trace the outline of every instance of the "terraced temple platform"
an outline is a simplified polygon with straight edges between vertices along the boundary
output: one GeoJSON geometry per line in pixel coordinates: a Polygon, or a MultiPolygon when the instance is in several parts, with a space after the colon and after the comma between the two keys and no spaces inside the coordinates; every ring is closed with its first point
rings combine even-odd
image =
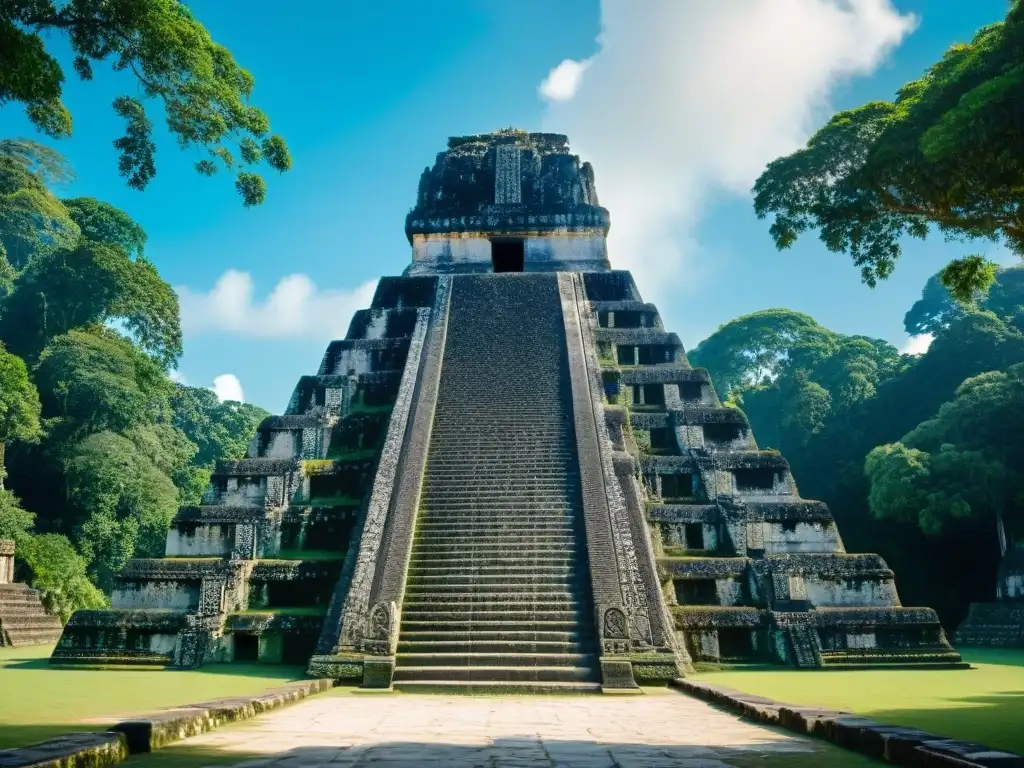
{"type": "Polygon", "coordinates": [[[591,692],[665,683],[692,670],[691,661],[769,662],[801,668],[950,667],[960,664],[931,608],[902,606],[892,571],[878,555],[848,553],[828,506],[801,497],[785,457],[759,447],[742,412],[722,404],[706,370],[691,368],[678,336],[665,328],[656,306],[644,301],[630,273],[612,269],[607,249],[610,214],[598,201],[593,168],[571,153],[566,136],[511,130],[454,138],[422,175],[415,205],[404,222],[413,257],[403,276],[381,278],[370,308],[355,313],[345,338],[330,343],[315,374],[300,378],[285,414],[263,421],[244,459],[220,462],[201,505],[181,509],[167,536],[166,557],[132,561],[118,577],[110,610],[75,613],[51,658],[54,663],[159,663],[187,668],[213,662],[303,663],[311,674],[374,689],[591,692]]]}

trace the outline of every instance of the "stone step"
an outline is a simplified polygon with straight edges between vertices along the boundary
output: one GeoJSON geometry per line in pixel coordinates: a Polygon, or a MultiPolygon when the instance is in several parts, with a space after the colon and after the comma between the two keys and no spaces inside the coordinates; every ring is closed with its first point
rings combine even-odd
{"type": "Polygon", "coordinates": [[[438,502],[428,503],[424,500],[419,507],[419,520],[461,522],[469,520],[490,519],[510,519],[528,522],[535,520],[546,520],[579,519],[580,517],[574,505],[566,501],[551,503],[526,502],[517,500],[496,500],[492,498],[488,500],[438,502]]]}
{"type": "Polygon", "coordinates": [[[425,533],[417,540],[414,550],[441,547],[446,548],[450,545],[463,546],[476,546],[521,545],[528,548],[535,546],[562,545],[573,548],[577,540],[571,533],[547,532],[532,532],[527,529],[515,529],[507,531],[467,531],[460,534],[452,533],[425,533]]]}
{"type": "Polygon", "coordinates": [[[472,618],[452,619],[417,619],[413,620],[403,615],[402,635],[420,633],[441,634],[454,633],[458,634],[471,633],[486,636],[508,632],[533,634],[554,632],[586,635],[592,633],[592,625],[587,622],[578,622],[574,619],[518,620],[513,624],[501,619],[472,618]]]}
{"type": "Polygon", "coordinates": [[[586,649],[583,643],[570,641],[541,641],[460,639],[456,640],[428,639],[421,640],[407,639],[400,642],[398,646],[398,654],[405,654],[407,659],[419,655],[464,654],[491,654],[504,657],[514,654],[554,654],[563,656],[572,655],[593,657],[592,649],[586,649]]]}
{"type": "Polygon", "coordinates": [[[576,559],[573,553],[566,552],[563,547],[549,552],[510,553],[506,550],[478,550],[467,552],[465,557],[456,562],[445,552],[427,552],[418,554],[414,553],[410,561],[410,569],[419,572],[429,569],[443,569],[460,568],[472,570],[478,568],[495,568],[572,567],[576,559]]]}
{"type": "Polygon", "coordinates": [[[568,485],[576,480],[578,476],[575,472],[560,467],[541,464],[507,464],[502,466],[486,467],[478,465],[471,468],[440,468],[428,469],[424,474],[424,485],[435,485],[439,483],[450,484],[460,487],[470,482],[479,483],[495,480],[503,481],[512,480],[519,482],[529,481],[536,483],[568,485]],[[471,478],[466,478],[471,472],[471,478]]]}
{"type": "Polygon", "coordinates": [[[455,532],[489,531],[509,529],[527,529],[537,531],[574,532],[577,524],[576,520],[570,516],[558,517],[537,516],[529,520],[513,517],[495,517],[478,516],[453,520],[422,518],[417,522],[417,530],[424,534],[430,533],[442,535],[450,531],[455,532]]]}
{"type": "Polygon", "coordinates": [[[54,627],[60,629],[62,626],[60,620],[57,616],[50,615],[41,610],[35,614],[8,615],[0,614],[0,625],[6,629],[16,629],[22,631],[30,629],[50,629],[54,627]]]}
{"type": "Polygon", "coordinates": [[[537,605],[544,605],[550,607],[573,607],[581,605],[579,597],[568,590],[552,591],[510,592],[478,591],[458,593],[443,593],[413,592],[404,599],[405,610],[412,610],[435,606],[444,610],[450,610],[460,606],[469,609],[491,606],[503,606],[507,608],[516,608],[537,605]]]}
{"type": "Polygon", "coordinates": [[[448,626],[455,626],[455,622],[464,622],[476,626],[481,626],[486,622],[495,622],[513,629],[519,628],[519,622],[531,626],[536,622],[567,622],[575,625],[589,616],[589,607],[585,609],[579,606],[557,605],[520,605],[513,609],[499,605],[468,605],[447,603],[449,604],[426,604],[415,607],[406,607],[402,614],[402,628],[406,628],[406,621],[412,624],[425,621],[443,622],[448,626]]]}
{"type": "Polygon", "coordinates": [[[497,681],[522,682],[599,682],[599,673],[593,667],[572,667],[566,666],[544,667],[539,666],[525,667],[502,666],[407,666],[402,664],[402,657],[399,655],[393,678],[396,683],[410,681],[497,681]]]}
{"type": "Polygon", "coordinates": [[[427,542],[423,543],[417,542],[413,549],[413,557],[420,555],[442,554],[448,552],[461,552],[464,556],[473,555],[477,558],[509,554],[509,548],[515,546],[518,559],[563,552],[568,555],[572,554],[576,546],[575,541],[571,537],[561,538],[552,537],[548,540],[531,539],[528,547],[521,546],[507,538],[499,537],[490,537],[475,541],[466,539],[444,543],[427,542]]]}
{"type": "Polygon", "coordinates": [[[508,653],[479,652],[447,653],[404,653],[400,651],[396,657],[396,667],[478,667],[482,666],[498,668],[532,668],[579,667],[588,666],[596,662],[596,656],[592,654],[568,653],[532,653],[521,651],[515,651],[508,653]]]}
{"type": "Polygon", "coordinates": [[[581,589],[568,585],[516,585],[520,589],[514,589],[507,586],[488,584],[482,584],[478,587],[465,587],[461,589],[447,590],[430,587],[411,586],[406,592],[404,602],[407,606],[448,602],[491,602],[508,605],[539,602],[562,603],[574,603],[581,602],[581,589]],[[494,591],[497,586],[500,591],[494,591]]]}
{"type": "Polygon", "coordinates": [[[0,617],[34,616],[39,615],[45,615],[45,609],[38,600],[33,603],[0,605],[0,617]]]}
{"type": "MultiPolygon", "coordinates": [[[[53,645],[60,639],[62,630],[59,628],[48,631],[40,631],[22,632],[15,630],[3,630],[3,634],[5,634],[13,647],[18,647],[36,645],[53,645]]],[[[0,645],[4,645],[1,641],[0,645]]]]}
{"type": "Polygon", "coordinates": [[[416,643],[424,643],[428,642],[446,644],[477,643],[493,644],[500,643],[526,643],[587,645],[592,644],[593,638],[578,631],[565,631],[522,629],[476,629],[471,627],[455,630],[441,628],[408,630],[403,626],[402,636],[403,642],[416,643]]]}
{"type": "Polygon", "coordinates": [[[440,680],[410,680],[394,682],[394,690],[402,692],[424,694],[459,695],[580,695],[597,694],[601,692],[601,683],[563,682],[553,682],[493,681],[489,680],[470,681],[440,680]]]}
{"type": "Polygon", "coordinates": [[[569,579],[573,578],[586,579],[590,574],[578,570],[572,565],[541,566],[532,564],[505,566],[481,565],[475,568],[462,564],[448,564],[439,566],[425,566],[410,571],[410,583],[414,578],[418,583],[447,582],[454,580],[471,581],[475,583],[490,582],[500,584],[507,583],[511,580],[527,580],[538,577],[546,579],[569,579]]]}
{"type": "Polygon", "coordinates": [[[448,590],[455,591],[489,585],[493,588],[512,590],[530,588],[541,585],[570,587],[585,586],[586,576],[577,571],[571,571],[561,574],[539,574],[530,570],[512,574],[500,573],[481,575],[424,574],[420,573],[409,575],[408,584],[419,589],[448,590]]]}

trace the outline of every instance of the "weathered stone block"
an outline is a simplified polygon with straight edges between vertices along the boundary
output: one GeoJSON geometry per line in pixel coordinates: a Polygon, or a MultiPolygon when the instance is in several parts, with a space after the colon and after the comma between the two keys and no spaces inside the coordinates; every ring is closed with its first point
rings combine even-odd
{"type": "Polygon", "coordinates": [[[638,688],[633,675],[633,664],[627,660],[603,659],[601,661],[602,683],[602,689],[634,689],[638,688]]]}
{"type": "Polygon", "coordinates": [[[391,688],[395,667],[395,660],[393,656],[384,658],[367,658],[363,665],[363,688],[384,689],[391,688]]]}
{"type": "Polygon", "coordinates": [[[74,733],[29,746],[12,749],[0,750],[0,768],[101,768],[118,764],[128,757],[128,751],[124,735],[120,733],[107,732],[103,733],[74,733]]]}

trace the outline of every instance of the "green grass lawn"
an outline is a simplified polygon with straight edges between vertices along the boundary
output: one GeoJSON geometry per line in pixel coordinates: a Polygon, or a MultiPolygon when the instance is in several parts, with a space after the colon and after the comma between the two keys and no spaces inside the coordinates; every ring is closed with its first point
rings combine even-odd
{"type": "Polygon", "coordinates": [[[130,715],[212,699],[259,692],[295,679],[304,679],[304,670],[297,667],[242,665],[210,665],[195,671],[171,671],[156,669],[71,669],[49,666],[47,662],[51,646],[34,646],[25,648],[0,648],[0,749],[34,743],[72,731],[100,730],[130,715]]]}
{"type": "Polygon", "coordinates": [[[996,748],[1024,754],[1024,650],[965,649],[962,656],[976,668],[968,670],[899,670],[799,671],[764,668],[699,672],[694,678],[792,704],[846,710],[883,722],[918,728],[943,736],[981,743],[996,748]]]}

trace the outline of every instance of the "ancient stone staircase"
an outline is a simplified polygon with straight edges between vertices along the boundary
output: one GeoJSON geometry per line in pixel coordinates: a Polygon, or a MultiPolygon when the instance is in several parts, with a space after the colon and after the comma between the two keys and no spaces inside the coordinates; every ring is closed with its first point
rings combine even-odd
{"type": "Polygon", "coordinates": [[[62,626],[58,617],[47,613],[40,601],[38,592],[21,583],[0,584],[0,646],[23,646],[41,644],[55,644],[60,637],[62,626]]]}
{"type": "Polygon", "coordinates": [[[395,688],[545,691],[597,691],[599,674],[583,533],[579,483],[562,318],[555,276],[513,274],[487,277],[459,276],[454,281],[442,374],[403,609],[395,676],[395,688]]]}

